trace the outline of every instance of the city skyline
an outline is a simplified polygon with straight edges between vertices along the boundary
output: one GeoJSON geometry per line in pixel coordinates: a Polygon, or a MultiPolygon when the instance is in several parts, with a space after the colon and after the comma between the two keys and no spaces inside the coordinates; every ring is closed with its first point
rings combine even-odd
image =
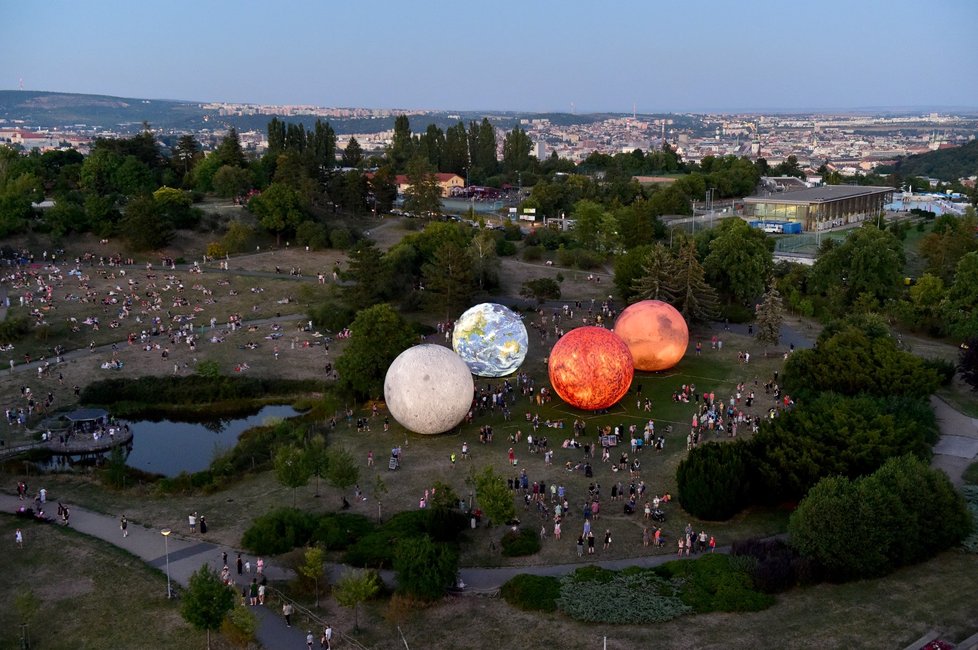
{"type": "Polygon", "coordinates": [[[0,87],[29,89],[202,102],[528,112],[694,112],[809,111],[910,108],[978,108],[978,48],[972,47],[968,29],[978,15],[978,5],[956,0],[942,0],[924,5],[910,0],[848,4],[832,0],[810,8],[767,1],[733,3],[705,0],[683,4],[621,3],[599,11],[592,3],[494,3],[488,6],[382,2],[339,5],[297,2],[283,8],[222,2],[194,4],[182,0],[157,4],[134,4],[110,1],[87,5],[24,2],[8,8],[7,35],[0,45],[0,87]]]}

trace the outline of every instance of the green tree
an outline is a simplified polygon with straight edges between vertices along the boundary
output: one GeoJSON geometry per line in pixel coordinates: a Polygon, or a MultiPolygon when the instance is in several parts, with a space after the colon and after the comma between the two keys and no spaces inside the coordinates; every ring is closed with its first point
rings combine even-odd
{"type": "Polygon", "coordinates": [[[218,169],[214,176],[212,181],[215,192],[222,198],[232,198],[245,195],[252,185],[252,176],[250,170],[246,168],[224,165],[218,169]]]}
{"type": "Polygon", "coordinates": [[[320,547],[316,546],[305,549],[302,562],[298,567],[298,571],[300,575],[309,580],[313,586],[315,595],[315,606],[319,608],[319,597],[320,585],[323,579],[325,572],[325,551],[320,547]]]}
{"type": "Polygon", "coordinates": [[[292,235],[297,227],[306,217],[298,194],[292,189],[281,183],[276,182],[271,184],[265,191],[251,199],[248,206],[249,210],[257,216],[261,226],[276,235],[276,243],[280,246],[282,234],[292,235]]]}
{"type": "Polygon", "coordinates": [[[676,298],[673,304],[687,321],[709,321],[716,317],[717,309],[717,299],[715,290],[705,280],[705,271],[696,256],[696,246],[694,242],[681,243],[675,264],[675,276],[676,298]]]}
{"type": "Polygon", "coordinates": [[[329,457],[325,439],[321,434],[312,437],[307,444],[304,451],[305,456],[304,461],[310,471],[316,478],[316,485],[315,496],[320,497],[319,481],[327,474],[329,467],[329,457]]]}
{"type": "Polygon", "coordinates": [[[429,164],[432,168],[437,170],[441,168],[441,158],[444,147],[445,137],[441,129],[436,124],[429,124],[425,132],[416,138],[415,143],[415,151],[417,155],[427,160],[429,164]]]}
{"type": "Polygon", "coordinates": [[[446,129],[444,145],[442,151],[440,171],[459,174],[467,177],[469,161],[468,156],[468,138],[464,124],[460,121],[455,125],[446,129]]]}
{"type": "Polygon", "coordinates": [[[398,115],[395,119],[392,140],[391,144],[388,150],[387,155],[391,165],[396,172],[402,172],[407,168],[407,164],[414,156],[414,147],[409,120],[406,115],[398,115]]]}
{"type": "Polygon", "coordinates": [[[413,344],[415,337],[406,321],[389,304],[377,304],[359,311],[351,326],[351,336],[342,354],[337,358],[336,367],[339,374],[338,384],[341,389],[346,390],[361,398],[380,395],[383,391],[383,382],[388,368],[398,355],[413,344]]]}
{"type": "Polygon", "coordinates": [[[827,328],[819,337],[816,349],[796,350],[789,358],[784,368],[783,387],[790,394],[796,397],[816,394],[821,391],[833,391],[846,395],[867,394],[881,396],[895,395],[917,397],[929,395],[935,391],[939,383],[937,374],[933,369],[926,367],[922,359],[902,350],[887,330],[879,332],[868,329],[862,322],[852,322],[837,328],[827,328]]]}
{"type": "Polygon", "coordinates": [[[230,223],[225,234],[221,239],[221,244],[228,253],[239,253],[247,250],[252,239],[255,235],[254,230],[249,226],[241,221],[235,220],[230,223]]]}
{"type": "Polygon", "coordinates": [[[709,245],[710,251],[702,263],[708,280],[713,287],[728,297],[729,302],[737,301],[743,303],[758,297],[764,290],[765,284],[773,269],[772,252],[774,242],[758,229],[752,228],[741,219],[726,219],[716,228],[717,236],[709,245]]]}
{"type": "Polygon", "coordinates": [[[472,266],[472,272],[480,290],[495,287],[498,283],[498,275],[500,263],[497,253],[497,239],[495,234],[492,230],[482,229],[471,241],[468,250],[472,266]]]}
{"type": "Polygon", "coordinates": [[[327,451],[327,464],[326,479],[331,486],[345,490],[357,483],[359,479],[359,467],[353,455],[348,449],[333,447],[327,451]]]}
{"type": "Polygon", "coordinates": [[[971,252],[961,257],[955,269],[954,280],[948,290],[944,311],[948,325],[948,331],[958,339],[965,339],[978,337],[978,318],[974,318],[978,310],[978,252],[971,252]]]}
{"type": "Polygon", "coordinates": [[[960,260],[969,253],[978,251],[978,239],[974,235],[978,226],[978,219],[972,206],[963,216],[943,215],[935,221],[933,231],[924,236],[919,245],[920,253],[928,263],[928,271],[948,282],[953,280],[956,267],[960,260]]]}
{"type": "Polygon", "coordinates": [[[512,491],[508,489],[502,477],[496,474],[492,466],[487,466],[474,475],[472,479],[475,485],[476,496],[480,507],[483,511],[491,524],[504,524],[514,518],[516,511],[512,491]]]}
{"type": "Polygon", "coordinates": [[[380,591],[380,586],[376,572],[363,570],[348,570],[337,582],[332,591],[333,595],[341,606],[352,609],[354,614],[354,631],[359,631],[358,616],[359,606],[373,598],[380,591]]]}
{"type": "Polygon", "coordinates": [[[747,505],[751,492],[751,474],[752,460],[749,447],[741,443],[724,443],[710,442],[695,447],[679,465],[676,472],[677,490],[680,503],[687,512],[699,518],[709,520],[726,520],[747,505]]]}
{"type": "Polygon", "coordinates": [[[386,269],[384,253],[374,246],[373,242],[366,240],[361,240],[349,254],[348,269],[342,276],[349,282],[341,288],[343,302],[353,311],[358,311],[381,302],[387,295],[389,276],[386,269]]]}
{"type": "Polygon", "coordinates": [[[392,169],[388,166],[383,166],[371,175],[368,180],[369,188],[373,195],[376,209],[380,213],[387,213],[392,209],[397,197],[397,189],[396,178],[392,169]]]}
{"type": "Polygon", "coordinates": [[[449,586],[453,584],[458,572],[458,557],[455,548],[451,544],[436,543],[427,535],[402,538],[396,543],[394,569],[399,590],[421,600],[432,601],[442,597],[449,586]]]}
{"type": "Polygon", "coordinates": [[[172,152],[171,163],[186,187],[195,166],[203,157],[202,149],[199,143],[193,135],[188,134],[180,137],[172,152]]]}
{"type": "Polygon", "coordinates": [[[441,201],[442,191],[435,176],[426,160],[416,156],[407,164],[407,181],[409,186],[405,191],[404,209],[419,216],[435,215],[441,214],[442,208],[441,201]]]}
{"type": "Polygon", "coordinates": [[[231,127],[228,132],[222,139],[214,153],[217,163],[217,169],[224,165],[228,165],[234,167],[246,167],[246,162],[245,157],[241,146],[240,139],[236,128],[231,127]]]}
{"type": "Polygon", "coordinates": [[[781,296],[776,287],[772,285],[764,294],[760,303],[755,308],[757,327],[755,335],[758,341],[771,345],[777,345],[780,340],[780,329],[784,319],[784,310],[781,296]]]}
{"type": "Polygon", "coordinates": [[[905,261],[902,244],[891,232],[881,230],[871,225],[866,225],[852,232],[844,242],[821,251],[812,270],[811,284],[814,291],[830,295],[830,289],[837,290],[834,307],[838,313],[842,313],[864,293],[879,304],[898,295],[903,285],[903,269],[905,261]]]}
{"type": "Polygon", "coordinates": [[[344,149],[341,159],[341,166],[348,168],[356,168],[360,166],[364,158],[363,149],[355,137],[351,136],[344,149]]]}
{"type": "Polygon", "coordinates": [[[158,205],[151,195],[143,195],[133,198],[126,207],[125,216],[121,223],[124,235],[133,249],[138,251],[157,250],[167,245],[172,239],[174,233],[170,220],[161,218],[161,212],[158,205]]]}
{"type": "Polygon", "coordinates": [[[504,137],[502,166],[504,172],[511,174],[526,171],[530,168],[531,162],[532,141],[525,131],[517,126],[504,137]]]}
{"type": "Polygon", "coordinates": [[[277,480],[286,487],[293,488],[293,508],[296,507],[296,489],[307,484],[311,475],[311,472],[302,449],[294,445],[285,445],[278,448],[274,457],[274,467],[277,480]]]}
{"type": "Polygon", "coordinates": [[[219,629],[223,621],[234,605],[235,599],[234,592],[223,584],[218,573],[206,564],[191,575],[188,588],[182,597],[181,610],[182,616],[195,628],[199,630],[205,630],[207,634],[207,647],[210,648],[210,633],[219,629]]]}
{"type": "Polygon", "coordinates": [[[633,281],[631,285],[631,292],[636,300],[657,300],[669,303],[675,304],[679,288],[676,281],[676,263],[670,251],[661,242],[649,247],[641,263],[641,272],[633,281]]]}
{"type": "Polygon", "coordinates": [[[561,292],[560,285],[554,280],[550,278],[538,278],[525,281],[521,287],[520,292],[522,297],[535,299],[540,304],[547,300],[558,300],[561,296],[561,292]]]}
{"type": "Polygon", "coordinates": [[[466,254],[466,250],[453,242],[447,242],[437,248],[431,261],[422,267],[426,295],[432,303],[443,309],[446,319],[469,304],[475,285],[470,257],[466,254]]]}

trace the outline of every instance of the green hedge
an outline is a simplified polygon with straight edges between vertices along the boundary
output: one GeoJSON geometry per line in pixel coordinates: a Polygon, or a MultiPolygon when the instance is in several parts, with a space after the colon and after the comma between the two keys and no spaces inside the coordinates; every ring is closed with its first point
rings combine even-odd
{"type": "Polygon", "coordinates": [[[508,581],[501,587],[500,594],[510,605],[529,611],[544,611],[551,612],[557,609],[557,599],[560,594],[560,582],[558,578],[549,576],[539,576],[527,574],[518,574],[508,581]]]}
{"type": "Polygon", "coordinates": [[[774,597],[755,590],[751,576],[748,571],[749,564],[724,554],[709,554],[692,561],[686,560],[669,562],[655,569],[656,573],[679,584],[679,594],[682,601],[697,613],[757,611],[765,609],[774,603],[774,597]]]}
{"type": "Polygon", "coordinates": [[[376,526],[365,517],[353,514],[341,513],[314,514],[290,508],[279,508],[255,519],[242,538],[242,544],[247,550],[260,555],[275,555],[284,553],[294,548],[316,543],[322,544],[327,550],[343,550],[357,543],[360,539],[374,530],[376,526]]]}
{"type": "MultiPolygon", "coordinates": [[[[98,381],[86,386],[80,396],[81,403],[109,407],[122,403],[155,407],[164,412],[171,406],[197,405],[260,399],[266,400],[270,397],[292,395],[311,392],[324,392],[325,383],[305,380],[266,379],[253,376],[209,376],[191,375],[178,377],[168,376],[154,377],[150,376],[133,379],[114,378],[98,381]]],[[[114,413],[118,414],[118,409],[113,408],[114,413]]]]}
{"type": "Polygon", "coordinates": [[[443,508],[430,508],[422,510],[413,510],[398,513],[371,532],[360,538],[357,543],[347,548],[343,562],[354,566],[370,568],[391,567],[395,559],[395,551],[398,541],[420,537],[429,537],[439,544],[456,545],[460,533],[467,526],[467,519],[459,512],[443,508]]]}

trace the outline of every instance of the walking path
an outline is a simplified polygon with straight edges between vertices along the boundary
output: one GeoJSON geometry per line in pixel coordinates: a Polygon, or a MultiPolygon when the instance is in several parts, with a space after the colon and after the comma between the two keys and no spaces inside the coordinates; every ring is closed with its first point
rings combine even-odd
{"type": "Polygon", "coordinates": [[[964,485],[963,473],[978,455],[978,419],[970,417],[959,412],[938,396],[932,394],[930,402],[936,416],[940,430],[940,437],[934,448],[934,455],[931,462],[932,467],[940,469],[947,473],[953,484],[958,487],[964,485]]]}
{"type": "MultiPolygon", "coordinates": [[[[146,527],[130,521],[128,527],[128,537],[123,538],[118,519],[73,505],[68,499],[61,499],[70,509],[70,526],[77,531],[102,540],[128,551],[160,571],[167,571],[167,554],[169,559],[168,571],[172,581],[186,587],[193,572],[206,563],[220,572],[223,552],[227,552],[233,578],[237,581],[239,595],[241,589],[254,575],[238,576],[235,571],[236,549],[204,541],[201,535],[190,535],[186,520],[175,524],[171,535],[165,540],[159,529],[146,527]]],[[[263,647],[278,650],[305,648],[305,632],[297,627],[287,627],[280,613],[267,606],[251,608],[259,620],[257,636],[263,647]]],[[[33,501],[23,501],[9,494],[0,494],[0,511],[12,514],[21,506],[33,507],[33,501]]],[[[270,580],[284,580],[293,577],[290,571],[265,563],[265,573],[270,580]]],[[[55,526],[61,523],[35,524],[33,535],[41,535],[45,525],[55,526]]],[[[55,512],[58,498],[49,496],[47,510],[55,512]]],[[[254,570],[255,558],[242,553],[243,559],[250,560],[254,570]]],[[[167,593],[162,589],[161,598],[167,593]]]]}

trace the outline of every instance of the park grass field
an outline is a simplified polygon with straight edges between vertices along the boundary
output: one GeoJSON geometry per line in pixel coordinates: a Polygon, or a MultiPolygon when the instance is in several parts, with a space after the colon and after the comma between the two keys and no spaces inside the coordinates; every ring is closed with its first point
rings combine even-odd
{"type": "MultiPolygon", "coordinates": [[[[178,601],[166,600],[166,579],[162,572],[150,568],[137,558],[111,545],[54,524],[35,524],[0,515],[0,537],[3,541],[0,568],[6,584],[4,606],[0,608],[0,648],[20,648],[21,622],[14,604],[17,595],[31,589],[41,604],[37,615],[29,628],[32,647],[53,650],[116,648],[133,650],[152,647],[205,648],[205,635],[192,629],[180,616],[178,601]],[[24,550],[14,548],[14,531],[18,526],[25,532],[24,550]]],[[[216,650],[230,647],[216,634],[212,646],[216,650]]]]}

